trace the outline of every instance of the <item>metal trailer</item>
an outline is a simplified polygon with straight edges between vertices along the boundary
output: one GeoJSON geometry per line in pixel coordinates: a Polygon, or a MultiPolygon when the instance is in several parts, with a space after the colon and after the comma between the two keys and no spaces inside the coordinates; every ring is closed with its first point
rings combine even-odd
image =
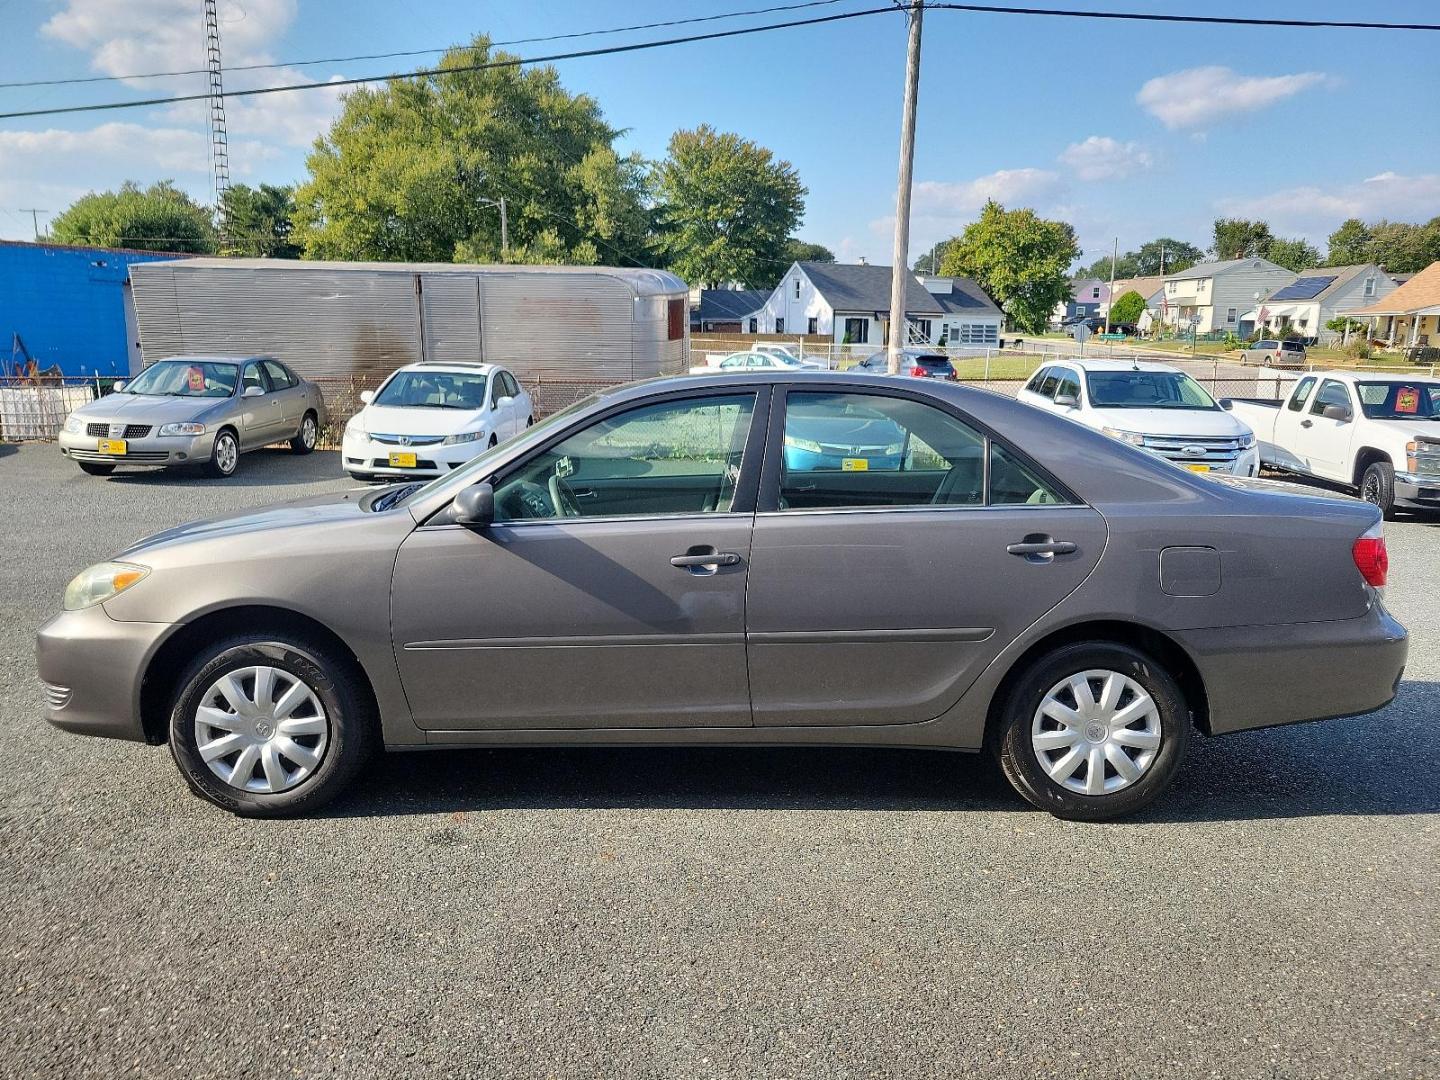
{"type": "Polygon", "coordinates": [[[401,365],[421,361],[483,361],[505,364],[527,383],[615,383],[688,370],[689,363],[688,286],[676,276],[659,270],[597,267],[380,263],[200,258],[178,262],[135,265],[130,270],[143,362],[184,354],[267,354],[279,357],[304,376],[330,382],[340,378],[372,385],[401,365]]]}

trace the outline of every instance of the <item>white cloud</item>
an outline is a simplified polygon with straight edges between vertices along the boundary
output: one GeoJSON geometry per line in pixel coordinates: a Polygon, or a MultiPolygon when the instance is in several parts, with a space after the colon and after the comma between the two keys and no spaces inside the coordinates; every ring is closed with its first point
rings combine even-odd
{"type": "Polygon", "coordinates": [[[1136,97],[1137,103],[1171,129],[1202,127],[1229,115],[1262,109],[1329,80],[1325,74],[1314,72],[1269,76],[1245,76],[1223,66],[1206,66],[1181,71],[1151,79],[1142,86],[1136,97]]]}
{"type": "Polygon", "coordinates": [[[1435,216],[1440,204],[1440,174],[1401,175],[1393,171],[1386,171],[1359,182],[1326,187],[1315,185],[1298,186],[1255,197],[1238,197],[1221,200],[1216,206],[1224,215],[1263,218],[1279,233],[1299,232],[1312,240],[1323,240],[1346,218],[1357,217],[1368,222],[1383,218],[1407,221],[1423,221],[1435,216]]]}
{"type": "Polygon", "coordinates": [[[1122,143],[1111,137],[1091,135],[1082,142],[1069,145],[1058,157],[1059,161],[1073,170],[1078,179],[1088,181],[1119,179],[1150,168],[1153,163],[1151,154],[1135,142],[1122,143]]]}
{"type": "Polygon", "coordinates": [[[1051,198],[1064,186],[1057,172],[1028,167],[1009,170],[1000,170],[965,182],[923,181],[915,185],[913,202],[916,213],[934,215],[972,215],[992,199],[1011,208],[1018,205],[1028,205],[1051,198]]]}

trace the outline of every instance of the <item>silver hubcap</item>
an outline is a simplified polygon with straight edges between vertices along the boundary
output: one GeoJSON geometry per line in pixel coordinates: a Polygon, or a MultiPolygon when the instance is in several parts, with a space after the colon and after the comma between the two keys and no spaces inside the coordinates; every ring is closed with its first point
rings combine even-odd
{"type": "Polygon", "coordinates": [[[310,776],[320,764],[328,741],[328,721],[323,708],[312,688],[290,672],[271,666],[255,666],[234,670],[220,677],[206,691],[195,714],[194,727],[198,751],[212,772],[230,787],[250,792],[275,793],[294,788],[310,776]]]}
{"type": "Polygon", "coordinates": [[[317,435],[316,424],[313,418],[307,416],[302,423],[302,430],[301,435],[303,444],[308,448],[313,448],[316,442],[317,435]]]}
{"type": "Polygon", "coordinates": [[[219,468],[226,473],[233,471],[236,465],[238,457],[238,449],[234,439],[228,436],[223,436],[216,443],[214,451],[219,468]]]}
{"type": "Polygon", "coordinates": [[[1068,677],[1051,688],[1037,709],[1032,724],[1032,746],[1038,762],[1053,781],[1072,792],[1094,796],[1114,793],[1137,782],[1154,761],[1162,740],[1160,717],[1155,703],[1141,685],[1121,673],[1094,668],[1068,677]]]}

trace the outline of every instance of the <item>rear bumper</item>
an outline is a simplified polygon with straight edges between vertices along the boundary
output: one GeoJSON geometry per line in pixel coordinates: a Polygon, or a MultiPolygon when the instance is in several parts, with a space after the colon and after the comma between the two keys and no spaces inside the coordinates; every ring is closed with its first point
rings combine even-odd
{"type": "Polygon", "coordinates": [[[1185,631],[1174,635],[1198,665],[1208,696],[1211,735],[1370,712],[1392,701],[1407,661],[1408,637],[1406,630],[1378,602],[1361,618],[1339,621],[1185,631]]]}
{"type": "Polygon", "coordinates": [[[61,612],[39,628],[36,640],[37,669],[46,691],[45,719],[56,727],[75,733],[144,741],[140,704],[142,678],[151,656],[173,627],[163,623],[122,622],[111,619],[100,605],[78,611],[61,612]]]}

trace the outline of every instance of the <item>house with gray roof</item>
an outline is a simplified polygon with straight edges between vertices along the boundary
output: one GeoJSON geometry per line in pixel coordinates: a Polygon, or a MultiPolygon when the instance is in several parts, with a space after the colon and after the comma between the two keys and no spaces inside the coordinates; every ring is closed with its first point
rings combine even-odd
{"type": "MultiPolygon", "coordinates": [[[[860,264],[797,262],[791,266],[766,301],[759,318],[758,332],[830,337],[836,344],[880,348],[886,344],[890,310],[891,267],[860,264]]],[[[1005,315],[973,280],[963,277],[916,276],[907,272],[906,293],[907,344],[1000,347],[1005,315]]]]}
{"type": "Polygon", "coordinates": [[[701,289],[690,307],[691,332],[758,333],[759,312],[770,294],[768,290],[721,289],[701,289]]]}
{"type": "Polygon", "coordinates": [[[1328,343],[1341,336],[1325,329],[1325,324],[1337,318],[1340,312],[1354,310],[1380,301],[1399,287],[1380,267],[1374,263],[1302,269],[1296,281],[1270,294],[1262,304],[1241,316],[1242,323],[1259,324],[1263,336],[1282,335],[1293,330],[1307,339],[1328,343]]]}
{"type": "Polygon", "coordinates": [[[1295,282],[1299,275],[1266,259],[1257,257],[1201,263],[1180,272],[1166,275],[1162,304],[1162,322],[1186,332],[1193,326],[1198,334],[1233,332],[1242,337],[1254,327],[1242,327],[1240,315],[1255,308],[1275,292],[1295,282]]]}

